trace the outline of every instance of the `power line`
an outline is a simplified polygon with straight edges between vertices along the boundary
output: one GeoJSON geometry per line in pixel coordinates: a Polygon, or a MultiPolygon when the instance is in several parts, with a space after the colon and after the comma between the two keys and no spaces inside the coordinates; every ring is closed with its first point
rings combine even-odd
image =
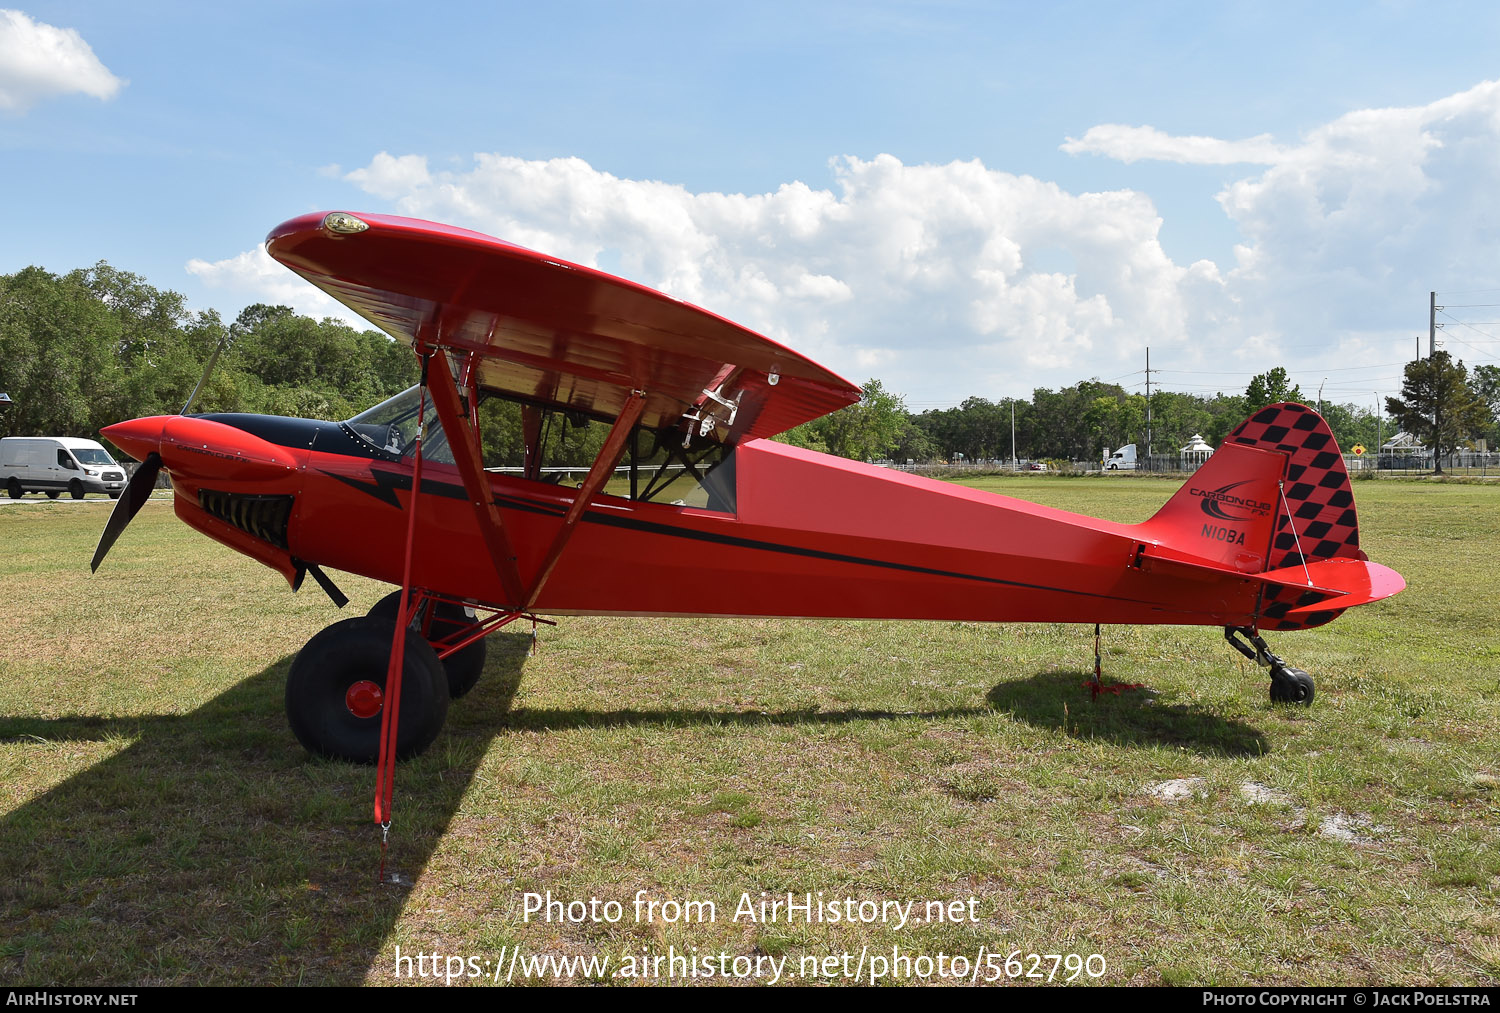
{"type": "MultiPolygon", "coordinates": [[[[1288,371],[1289,375],[1293,373],[1324,373],[1382,368],[1405,365],[1402,361],[1346,367],[1324,368],[1311,367],[1288,371]]],[[[1230,371],[1178,370],[1157,369],[1152,372],[1177,373],[1191,375],[1201,375],[1254,376],[1261,375],[1266,371],[1254,372],[1250,370],[1230,371]]]]}
{"type": "MultiPolygon", "coordinates": [[[[1447,313],[1446,310],[1440,310],[1444,316],[1448,316],[1452,321],[1477,333],[1485,335],[1487,339],[1494,340],[1500,340],[1500,336],[1495,335],[1485,331],[1480,330],[1477,324],[1461,320],[1447,313]]],[[[1489,323],[1487,322],[1477,322],[1480,323],[1489,323]]]]}
{"type": "MultiPolygon", "coordinates": [[[[1446,312],[1446,308],[1440,308],[1439,311],[1453,322],[1474,332],[1486,336],[1480,341],[1487,342],[1500,342],[1500,338],[1490,332],[1481,330],[1475,324],[1461,320],[1446,312]]],[[[1445,340],[1450,340],[1469,348],[1476,353],[1491,361],[1500,361],[1497,357],[1454,335],[1452,331],[1445,328],[1445,340]]]]}

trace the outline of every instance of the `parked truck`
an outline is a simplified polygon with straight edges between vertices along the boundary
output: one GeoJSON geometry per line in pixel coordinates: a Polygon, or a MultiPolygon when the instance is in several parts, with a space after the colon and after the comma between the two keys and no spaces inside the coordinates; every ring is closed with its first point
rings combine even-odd
{"type": "Polygon", "coordinates": [[[1137,466],[1136,444],[1128,444],[1118,449],[1107,458],[1105,466],[1107,470],[1135,470],[1137,466]]]}

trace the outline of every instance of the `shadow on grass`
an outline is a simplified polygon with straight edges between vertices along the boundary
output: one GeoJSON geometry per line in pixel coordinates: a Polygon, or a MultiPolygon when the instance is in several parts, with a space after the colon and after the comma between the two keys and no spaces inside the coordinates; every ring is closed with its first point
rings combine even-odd
{"type": "MultiPolygon", "coordinates": [[[[405,890],[375,884],[380,834],[371,823],[374,768],[311,759],[297,747],[286,725],[282,699],[288,656],[184,716],[0,718],[0,742],[53,743],[118,742],[119,750],[0,818],[0,971],[12,982],[30,984],[355,984],[382,973],[377,964],[403,907],[405,890]]],[[[1005,711],[1038,725],[1062,728],[1064,699],[1070,702],[1069,731],[1135,743],[1179,743],[1205,752],[1254,753],[1263,742],[1247,727],[1179,707],[1145,707],[1139,696],[1103,699],[1090,706],[1078,673],[1048,673],[993,689],[987,706],[918,711],[870,710],[748,712],[704,709],[512,710],[530,640],[524,633],[492,636],[485,675],[472,693],[450,710],[447,728],[430,753],[398,767],[390,865],[409,881],[421,874],[452,820],[494,736],[513,731],[656,725],[776,726],[912,719],[937,721],[1005,711]]]]}
{"type": "Polygon", "coordinates": [[[833,711],[806,709],[773,712],[682,709],[641,710],[625,709],[607,711],[574,709],[517,709],[507,714],[503,722],[506,729],[555,731],[583,728],[609,728],[648,725],[667,727],[712,726],[784,726],[845,723],[882,720],[946,720],[994,713],[991,707],[968,707],[920,711],[873,710],[858,709],[833,711]]]}
{"type": "MultiPolygon", "coordinates": [[[[360,983],[369,972],[405,901],[403,889],[376,885],[380,833],[371,823],[374,769],[313,759],[297,747],[286,725],[282,700],[288,657],[185,715],[129,718],[0,719],[0,740],[64,742],[119,739],[130,744],[0,818],[0,971],[14,984],[360,983]]],[[[493,716],[508,709],[520,680],[529,636],[502,633],[491,639],[484,679],[450,714],[449,729],[429,755],[401,765],[397,771],[390,865],[409,880],[421,872],[452,818],[493,735],[505,727],[493,716]]]]}
{"type": "Polygon", "coordinates": [[[1091,676],[1083,671],[1045,671],[1021,681],[1004,682],[994,687],[985,697],[995,709],[1038,727],[1056,730],[1081,738],[1101,739],[1123,745],[1180,747],[1204,755],[1235,756],[1259,756],[1267,752],[1268,742],[1260,731],[1242,722],[1185,704],[1164,704],[1146,690],[1105,693],[1093,700],[1083,685],[1091,676]]]}

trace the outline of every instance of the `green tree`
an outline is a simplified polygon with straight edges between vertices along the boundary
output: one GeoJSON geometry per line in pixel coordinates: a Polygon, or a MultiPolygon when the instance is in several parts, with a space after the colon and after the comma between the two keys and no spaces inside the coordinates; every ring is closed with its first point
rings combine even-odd
{"type": "Polygon", "coordinates": [[[822,435],[826,419],[817,419],[797,426],[773,437],[775,441],[821,453],[829,453],[829,448],[822,435]]]}
{"type": "Polygon", "coordinates": [[[1215,446],[1220,445],[1232,429],[1239,425],[1250,413],[1246,397],[1238,395],[1227,395],[1220,393],[1203,404],[1210,417],[1206,427],[1200,431],[1208,443],[1215,446]]]}
{"type": "Polygon", "coordinates": [[[262,410],[277,414],[343,418],[373,405],[416,382],[419,370],[411,349],[376,331],[360,332],[332,317],[319,321],[296,313],[289,307],[257,304],[244,309],[229,330],[233,353],[226,357],[229,367],[251,374],[270,389],[262,410]]]}
{"type": "Polygon", "coordinates": [[[1467,371],[1462,362],[1454,363],[1448,351],[1439,351],[1425,359],[1414,360],[1406,365],[1401,398],[1387,398],[1387,411],[1401,428],[1423,440],[1434,453],[1434,474],[1443,474],[1442,459],[1472,434],[1482,429],[1489,421],[1489,410],[1469,385],[1467,371]]]}
{"type": "Polygon", "coordinates": [[[1153,422],[1153,441],[1157,453],[1170,453],[1187,444],[1194,435],[1202,435],[1207,438],[1213,417],[1202,399],[1194,395],[1169,391],[1155,391],[1152,396],[1153,422]]]}
{"type": "Polygon", "coordinates": [[[1245,395],[1246,405],[1246,414],[1252,414],[1270,405],[1285,402],[1305,402],[1305,397],[1298,386],[1292,384],[1286,369],[1278,366],[1265,373],[1255,376],[1247,387],[1245,395]]]}
{"type": "Polygon", "coordinates": [[[1485,428],[1485,437],[1489,442],[1490,449],[1494,450],[1500,447],[1500,366],[1483,364],[1473,367],[1470,384],[1475,394],[1486,407],[1489,413],[1489,422],[1485,428]]]}
{"type": "Polygon", "coordinates": [[[907,415],[904,403],[900,396],[887,391],[879,380],[871,379],[863,386],[860,401],[828,416],[822,434],[832,454],[856,460],[873,460],[888,457],[894,450],[902,434],[907,415]]]}
{"type": "Polygon", "coordinates": [[[893,456],[898,463],[922,463],[940,459],[941,453],[938,445],[913,416],[906,416],[901,421],[901,426],[894,449],[893,456]]]}
{"type": "Polygon", "coordinates": [[[7,390],[16,404],[0,418],[3,435],[38,435],[93,436],[101,423],[119,420],[114,407],[123,403],[121,374],[115,352],[120,342],[120,322],[107,306],[88,289],[80,271],[61,278],[40,268],[29,267],[13,275],[0,277],[0,389],[7,390]]]}

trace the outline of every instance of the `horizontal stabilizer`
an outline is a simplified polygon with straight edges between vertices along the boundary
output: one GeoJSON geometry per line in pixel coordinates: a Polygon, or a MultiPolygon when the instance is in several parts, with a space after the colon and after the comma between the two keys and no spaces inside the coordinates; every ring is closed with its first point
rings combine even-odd
{"type": "Polygon", "coordinates": [[[1157,547],[1143,553],[1136,563],[1141,570],[1190,580],[1217,581],[1230,574],[1263,585],[1262,616],[1271,629],[1292,629],[1323,624],[1346,609],[1391,597],[1405,588],[1405,581],[1396,571],[1380,564],[1344,557],[1315,561],[1260,573],[1236,573],[1230,564],[1176,557],[1170,548],[1157,547]]]}
{"type": "Polygon", "coordinates": [[[1340,610],[1388,598],[1400,592],[1406,585],[1401,575],[1389,567],[1369,561],[1343,557],[1308,562],[1305,567],[1300,565],[1269,571],[1260,576],[1265,580],[1294,590],[1309,590],[1332,594],[1336,597],[1293,608],[1285,614],[1292,617],[1307,616],[1335,605],[1340,610]]]}

